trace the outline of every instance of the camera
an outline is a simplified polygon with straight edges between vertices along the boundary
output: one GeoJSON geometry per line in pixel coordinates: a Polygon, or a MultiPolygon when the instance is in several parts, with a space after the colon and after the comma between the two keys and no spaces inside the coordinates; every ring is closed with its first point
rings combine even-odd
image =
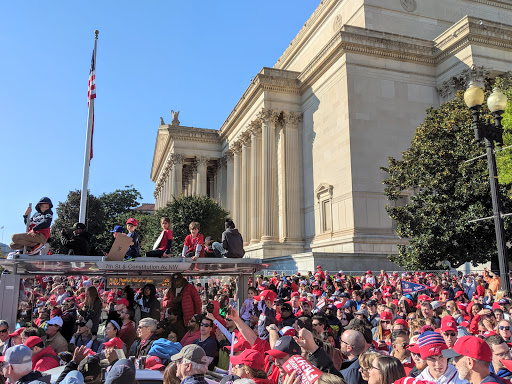
{"type": "Polygon", "coordinates": [[[214,307],[213,302],[212,304],[211,302],[207,304],[206,309],[208,313],[213,313],[214,307]]]}

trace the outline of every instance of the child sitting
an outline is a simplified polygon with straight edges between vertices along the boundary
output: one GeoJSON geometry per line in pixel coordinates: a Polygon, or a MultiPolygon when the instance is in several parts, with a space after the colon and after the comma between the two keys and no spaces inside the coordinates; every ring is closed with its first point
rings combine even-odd
{"type": "Polygon", "coordinates": [[[192,222],[189,226],[190,233],[185,239],[184,245],[182,253],[182,257],[191,257],[194,262],[200,257],[204,257],[204,239],[202,234],[199,234],[200,226],[199,222],[192,222]]]}
{"type": "Polygon", "coordinates": [[[145,257],[161,257],[166,258],[171,257],[171,249],[173,237],[173,233],[170,227],[170,218],[166,217],[162,217],[160,221],[161,226],[162,230],[158,238],[153,246],[153,250],[147,252],[145,257]]]}
{"type": "MultiPolygon", "coordinates": [[[[37,213],[30,218],[29,229],[27,233],[18,233],[11,236],[12,241],[10,247],[15,250],[22,249],[26,246],[27,248],[27,254],[32,255],[38,253],[43,249],[45,244],[50,236],[50,229],[53,213],[51,209],[53,205],[51,201],[48,197],[42,197],[36,205],[36,209],[37,213]]],[[[25,223],[29,220],[28,218],[32,210],[30,206],[29,206],[23,215],[25,223]]]]}

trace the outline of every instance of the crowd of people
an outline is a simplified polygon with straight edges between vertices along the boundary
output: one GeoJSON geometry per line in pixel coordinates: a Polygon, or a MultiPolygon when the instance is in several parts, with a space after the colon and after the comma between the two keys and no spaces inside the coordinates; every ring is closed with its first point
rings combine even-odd
{"type": "Polygon", "coordinates": [[[385,273],[375,275],[369,270],[362,276],[349,276],[340,271],[331,274],[318,266],[315,273],[259,276],[246,287],[248,298],[236,308],[236,281],[211,279],[202,283],[175,272],[167,289],[149,283],[140,288],[108,289],[103,278],[37,276],[35,283],[25,281],[16,324],[12,327],[5,321],[0,321],[0,348],[3,377],[11,383],[31,383],[48,382],[46,371],[61,365],[65,367],[57,383],[98,383],[102,381],[135,380],[136,368],[162,371],[164,384],[204,383],[207,370],[223,374],[222,382],[240,380],[244,383],[269,384],[297,384],[301,383],[360,384],[422,383],[457,384],[488,382],[508,384],[512,377],[511,332],[512,301],[501,287],[501,278],[486,269],[480,274],[385,273]],[[411,283],[425,287],[419,293],[407,293],[411,283]]]}

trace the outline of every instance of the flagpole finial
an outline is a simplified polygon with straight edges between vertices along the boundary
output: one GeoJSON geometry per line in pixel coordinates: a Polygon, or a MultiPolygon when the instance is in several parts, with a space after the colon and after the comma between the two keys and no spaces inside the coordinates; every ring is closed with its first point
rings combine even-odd
{"type": "Polygon", "coordinates": [[[98,38],[99,30],[96,30],[94,31],[95,35],[95,39],[97,39],[98,38]]]}

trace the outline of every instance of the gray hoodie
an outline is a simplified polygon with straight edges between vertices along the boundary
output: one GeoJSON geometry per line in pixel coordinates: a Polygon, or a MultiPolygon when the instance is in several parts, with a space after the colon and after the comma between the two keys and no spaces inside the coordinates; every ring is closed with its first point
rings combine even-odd
{"type": "Polygon", "coordinates": [[[228,258],[242,258],[246,252],[243,248],[243,240],[241,235],[238,230],[239,229],[233,228],[227,228],[222,235],[222,244],[223,248],[227,250],[225,256],[228,258]]]}

